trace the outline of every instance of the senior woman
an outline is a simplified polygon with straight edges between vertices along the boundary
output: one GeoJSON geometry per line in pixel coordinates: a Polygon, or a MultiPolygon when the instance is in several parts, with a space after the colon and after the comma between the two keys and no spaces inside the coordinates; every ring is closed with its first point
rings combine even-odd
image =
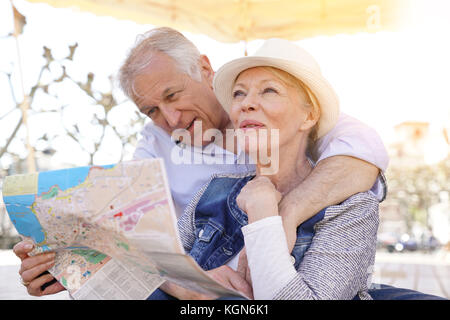
{"type": "MultiPolygon", "coordinates": [[[[222,105],[229,114],[235,128],[246,133],[240,136],[240,145],[249,155],[255,155],[256,169],[255,174],[213,176],[209,183],[197,194],[179,220],[179,230],[185,248],[203,269],[213,271],[224,267],[236,270],[240,253],[245,245],[251,277],[252,292],[255,299],[352,299],[356,296],[361,299],[371,299],[368,290],[369,280],[374,263],[378,222],[378,200],[369,192],[356,194],[340,204],[325,208],[298,227],[296,244],[293,251],[289,252],[278,208],[279,201],[311,172],[313,164],[308,157],[308,146],[323,135],[335,125],[339,113],[338,100],[332,88],[322,76],[318,65],[308,53],[286,40],[272,39],[267,41],[255,55],[231,61],[218,70],[214,82],[215,92],[222,105]],[[271,155],[278,154],[278,163],[268,171],[269,164],[259,156],[262,147],[271,155]]],[[[161,288],[179,298],[176,286],[166,285],[161,288]]],[[[232,283],[219,278],[226,285],[233,287],[232,283]]]]}

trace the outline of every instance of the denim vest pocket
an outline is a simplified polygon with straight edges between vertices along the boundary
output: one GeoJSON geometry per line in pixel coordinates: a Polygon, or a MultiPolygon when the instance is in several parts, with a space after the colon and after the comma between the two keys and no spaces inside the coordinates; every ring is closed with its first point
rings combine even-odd
{"type": "Polygon", "coordinates": [[[204,224],[201,226],[199,226],[198,236],[198,240],[204,242],[209,243],[216,232],[220,230],[219,229],[213,225],[209,224],[204,224]]]}
{"type": "Polygon", "coordinates": [[[300,264],[303,259],[305,253],[308,249],[310,246],[312,241],[312,237],[298,237],[296,241],[295,245],[291,253],[291,256],[294,257],[295,261],[294,266],[297,271],[298,269],[300,264]]]}
{"type": "Polygon", "coordinates": [[[209,223],[198,223],[196,227],[196,232],[197,236],[192,248],[190,254],[197,262],[203,269],[203,265],[206,261],[209,256],[212,252],[215,246],[212,244],[215,242],[214,237],[216,234],[220,234],[223,232],[213,224],[209,223]]]}

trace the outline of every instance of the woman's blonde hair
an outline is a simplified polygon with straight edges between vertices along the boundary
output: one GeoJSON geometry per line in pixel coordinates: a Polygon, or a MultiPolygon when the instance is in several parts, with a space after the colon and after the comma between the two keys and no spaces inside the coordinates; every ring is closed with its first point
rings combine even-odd
{"type": "MultiPolygon", "coordinates": [[[[296,88],[304,103],[302,107],[306,108],[308,111],[312,111],[314,115],[318,118],[320,117],[320,107],[314,95],[304,83],[299,79],[295,77],[289,73],[283,70],[273,67],[268,66],[264,66],[260,67],[270,72],[281,81],[286,85],[296,88]]],[[[317,141],[317,137],[318,121],[310,131],[308,136],[309,142],[313,143],[316,139],[317,141]]]]}

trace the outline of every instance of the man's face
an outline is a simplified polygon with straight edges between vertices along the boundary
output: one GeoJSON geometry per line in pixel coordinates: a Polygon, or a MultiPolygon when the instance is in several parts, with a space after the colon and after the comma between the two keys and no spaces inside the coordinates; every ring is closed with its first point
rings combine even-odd
{"type": "MultiPolygon", "coordinates": [[[[177,129],[186,129],[194,138],[194,121],[201,121],[203,132],[209,129],[224,129],[229,122],[228,116],[216,98],[212,89],[213,72],[206,57],[201,58],[199,64],[202,76],[200,83],[177,69],[174,60],[164,53],[157,52],[153,56],[149,65],[145,68],[143,73],[135,78],[134,87],[135,95],[134,100],[140,111],[151,118],[155,124],[170,134],[177,129]]],[[[202,140],[202,146],[211,142],[202,140]]],[[[187,143],[193,143],[193,141],[183,141],[187,143]]]]}

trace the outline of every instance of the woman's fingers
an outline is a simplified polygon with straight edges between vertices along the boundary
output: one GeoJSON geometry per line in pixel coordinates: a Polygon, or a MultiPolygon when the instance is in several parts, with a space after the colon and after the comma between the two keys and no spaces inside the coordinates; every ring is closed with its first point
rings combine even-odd
{"type": "Polygon", "coordinates": [[[250,273],[250,269],[248,265],[248,261],[246,252],[245,247],[241,250],[239,257],[237,271],[241,276],[243,278],[248,282],[251,287],[252,285],[250,273]]]}
{"type": "Polygon", "coordinates": [[[169,281],[165,281],[159,288],[165,292],[179,299],[180,300],[210,300],[214,298],[214,297],[199,293],[195,291],[187,289],[169,281]]]}
{"type": "Polygon", "coordinates": [[[245,276],[245,280],[248,282],[251,287],[252,287],[252,282],[251,278],[250,269],[251,268],[247,267],[247,271],[245,276]]]}
{"type": "Polygon", "coordinates": [[[218,282],[227,287],[243,294],[248,298],[253,299],[253,295],[252,288],[248,282],[236,271],[227,266],[222,266],[215,269],[208,271],[209,275],[218,282]]]}
{"type": "Polygon", "coordinates": [[[253,299],[253,292],[252,288],[248,282],[236,272],[234,270],[230,270],[231,272],[229,279],[229,282],[232,287],[233,288],[237,291],[243,293],[247,298],[252,299],[253,299]]]}
{"type": "Polygon", "coordinates": [[[252,288],[248,282],[243,278],[239,276],[235,276],[237,277],[231,277],[230,280],[232,287],[239,292],[243,293],[245,296],[251,299],[253,299],[253,292],[252,288]]]}
{"type": "Polygon", "coordinates": [[[247,271],[248,267],[248,264],[246,252],[245,247],[241,250],[241,251],[239,255],[238,265],[237,267],[237,271],[244,279],[246,276],[247,271]]]}

